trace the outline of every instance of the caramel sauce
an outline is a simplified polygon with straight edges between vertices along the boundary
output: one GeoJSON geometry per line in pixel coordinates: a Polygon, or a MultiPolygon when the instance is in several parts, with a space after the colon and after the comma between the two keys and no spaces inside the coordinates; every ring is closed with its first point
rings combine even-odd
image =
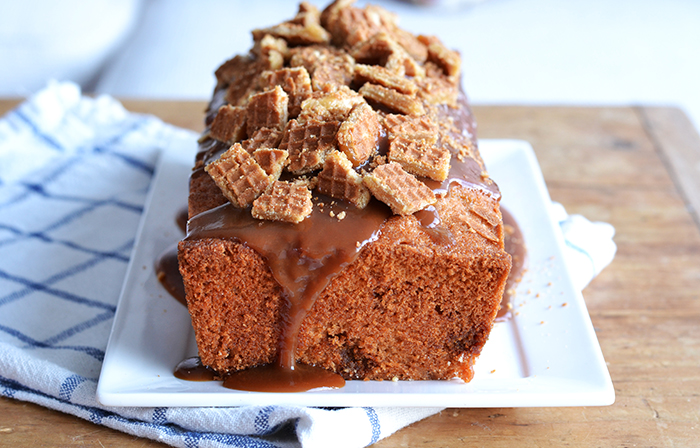
{"type": "Polygon", "coordinates": [[[429,206],[424,209],[414,213],[424,231],[430,236],[431,240],[437,244],[448,246],[454,244],[455,240],[451,231],[442,225],[438,211],[436,210],[434,206],[429,206]]]}
{"type": "Polygon", "coordinates": [[[155,263],[155,270],[157,278],[162,285],[170,295],[185,306],[187,306],[186,297],[183,280],[179,270],[178,260],[177,245],[173,245],[161,254],[157,259],[155,263]]]}
{"type": "MultiPolygon", "coordinates": [[[[186,296],[182,277],[179,270],[177,247],[177,243],[166,249],[156,260],[154,267],[157,278],[164,288],[179,302],[186,306],[186,296]]],[[[175,222],[184,235],[187,231],[188,213],[187,207],[183,207],[177,213],[175,217],[175,222]]]]}
{"type": "Polygon", "coordinates": [[[330,388],[342,388],[345,384],[345,380],[339,375],[321,368],[300,364],[296,364],[293,369],[280,368],[277,364],[270,364],[231,373],[227,376],[223,383],[224,387],[237,390],[261,392],[303,392],[315,388],[323,387],[330,388]]]}
{"type": "Polygon", "coordinates": [[[215,371],[203,365],[199,357],[193,357],[184,360],[177,365],[174,372],[174,376],[179,379],[190,381],[195,381],[200,382],[217,380],[217,376],[215,371]]]}
{"type": "Polygon", "coordinates": [[[177,213],[175,219],[176,224],[183,234],[186,234],[187,230],[188,214],[188,208],[183,206],[177,213]]]}

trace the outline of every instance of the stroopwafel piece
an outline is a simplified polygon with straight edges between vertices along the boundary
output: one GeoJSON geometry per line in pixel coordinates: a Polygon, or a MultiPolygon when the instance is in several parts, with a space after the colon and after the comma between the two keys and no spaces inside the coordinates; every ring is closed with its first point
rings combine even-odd
{"type": "Polygon", "coordinates": [[[244,149],[251,153],[257,149],[262,148],[276,148],[281,141],[283,134],[281,130],[270,128],[260,128],[249,138],[240,142],[244,149]]]}
{"type": "Polygon", "coordinates": [[[247,124],[246,122],[247,135],[251,136],[257,131],[262,128],[284,129],[288,118],[288,106],[289,98],[286,92],[279,86],[275,86],[273,89],[260,93],[251,96],[247,106],[247,124]]]}
{"type": "Polygon", "coordinates": [[[254,218],[259,219],[297,223],[303,221],[312,211],[313,207],[311,191],[303,184],[275,181],[269,191],[263,194],[254,201],[251,213],[254,218]]]}
{"type": "Polygon", "coordinates": [[[311,96],[312,90],[310,77],[308,71],[303,67],[297,67],[293,68],[285,68],[273,71],[267,71],[262,73],[260,79],[260,87],[264,90],[272,88],[278,85],[289,95],[288,109],[289,117],[293,118],[299,115],[301,111],[301,105],[304,100],[311,96]]]}
{"type": "Polygon", "coordinates": [[[397,162],[409,173],[416,175],[430,178],[437,181],[442,181],[446,179],[449,172],[451,155],[449,150],[443,146],[438,146],[426,140],[421,139],[413,140],[400,136],[393,139],[390,144],[388,159],[391,162],[397,162]]]}
{"type": "Polygon", "coordinates": [[[366,103],[360,103],[353,108],[348,116],[348,119],[341,124],[337,136],[338,145],[341,150],[355,167],[360,165],[366,161],[372,154],[375,150],[380,132],[380,126],[379,119],[376,112],[366,103]]]}
{"type": "Polygon", "coordinates": [[[404,94],[392,89],[367,82],[360,88],[359,93],[367,99],[387,107],[392,110],[405,114],[414,116],[423,115],[425,111],[421,101],[414,96],[404,94]]]}
{"type": "Polygon", "coordinates": [[[260,70],[276,70],[282,68],[289,52],[289,49],[285,40],[281,38],[274,37],[268,34],[267,34],[260,40],[255,42],[252,53],[256,54],[260,66],[260,70]]]}
{"type": "Polygon", "coordinates": [[[375,197],[390,206],[394,214],[405,215],[410,215],[436,202],[436,198],[432,190],[403,169],[398,163],[390,162],[390,163],[378,166],[372,173],[364,176],[363,182],[375,197]]]}
{"type": "Polygon", "coordinates": [[[395,41],[418,63],[422,64],[427,60],[428,52],[426,45],[421,42],[416,36],[409,32],[397,27],[392,30],[392,35],[395,41]]]}
{"type": "Polygon", "coordinates": [[[288,152],[285,150],[274,148],[259,148],[252,153],[255,160],[262,169],[269,175],[276,179],[279,178],[286,164],[288,157],[288,152]]]}
{"type": "Polygon", "coordinates": [[[347,200],[352,203],[358,208],[362,209],[367,205],[371,197],[369,190],[363,184],[362,177],[353,168],[352,164],[345,154],[339,151],[334,151],[326,158],[323,170],[319,173],[317,188],[320,193],[325,194],[334,198],[347,200]]]}
{"type": "Polygon", "coordinates": [[[323,25],[331,32],[332,38],[332,42],[339,47],[351,47],[370,38],[378,32],[395,27],[396,18],[394,15],[382,9],[372,5],[368,5],[363,9],[351,7],[347,7],[350,2],[339,1],[325,10],[322,19],[323,25]]]}
{"type": "Polygon", "coordinates": [[[455,78],[459,75],[461,67],[461,57],[456,51],[448,49],[438,38],[431,36],[418,36],[418,40],[419,40],[428,47],[428,60],[435,63],[442,68],[445,74],[449,77],[455,78]]]}
{"type": "Polygon", "coordinates": [[[419,88],[417,95],[429,104],[436,106],[443,105],[447,105],[453,108],[457,108],[458,91],[456,90],[451,82],[443,77],[425,76],[415,81],[419,88]]]}
{"type": "Polygon", "coordinates": [[[355,58],[357,62],[385,68],[391,73],[397,76],[409,75],[407,76],[421,77],[424,75],[424,71],[419,62],[415,59],[394,39],[395,35],[391,35],[386,32],[379,32],[366,41],[360,42],[350,50],[351,55],[355,58]]]}
{"type": "Polygon", "coordinates": [[[215,74],[217,81],[218,87],[228,86],[226,94],[227,101],[233,105],[242,105],[238,103],[247,99],[247,95],[258,73],[258,64],[254,59],[249,56],[237,55],[223,64],[216,70],[215,74]]]}
{"type": "Polygon", "coordinates": [[[320,13],[316,7],[306,2],[301,2],[298,14],[294,19],[269,28],[253,30],[253,39],[258,40],[267,35],[285,39],[291,45],[302,45],[326,43],[330,42],[330,35],[320,24],[320,13]]]}
{"type": "Polygon", "coordinates": [[[296,120],[292,120],[285,131],[280,147],[289,151],[289,164],[287,169],[294,174],[305,174],[322,167],[327,154],[336,148],[336,135],[340,124],[336,121],[322,121],[312,120],[301,123],[296,120]]]}
{"type": "Polygon", "coordinates": [[[205,167],[206,172],[210,175],[225,196],[231,203],[240,208],[248,207],[257,197],[270,187],[275,180],[272,176],[268,175],[256,161],[254,157],[245,150],[239,143],[235,143],[215,161],[205,167]]]}
{"type": "Polygon", "coordinates": [[[346,53],[332,47],[316,45],[305,47],[299,47],[293,48],[290,52],[291,55],[289,63],[291,67],[304,67],[311,76],[313,90],[320,91],[326,85],[348,85],[352,82],[354,74],[354,61],[352,57],[346,53]]]}
{"type": "Polygon", "coordinates": [[[246,109],[242,107],[235,107],[228,104],[220,107],[210,127],[209,134],[212,138],[223,142],[230,143],[240,140],[246,136],[246,109]]]}
{"type": "Polygon", "coordinates": [[[432,144],[437,143],[438,132],[438,128],[429,117],[413,117],[402,115],[389,114],[384,117],[384,121],[390,141],[400,136],[412,140],[424,140],[432,144]]]}
{"type": "Polygon", "coordinates": [[[386,32],[379,32],[369,39],[359,43],[350,50],[350,55],[359,63],[380,66],[385,66],[392,55],[398,51],[398,45],[394,39],[386,32]]]}
{"type": "Polygon", "coordinates": [[[361,64],[356,64],[354,68],[355,80],[360,83],[369,82],[381,85],[388,88],[393,89],[401,93],[412,95],[416,94],[417,90],[416,84],[412,81],[403,76],[397,75],[384,67],[361,64]]]}
{"type": "Polygon", "coordinates": [[[225,100],[230,104],[236,106],[245,106],[249,99],[250,95],[254,94],[257,86],[257,78],[262,70],[273,68],[267,65],[265,61],[248,55],[244,56],[239,55],[227,61],[217,70],[216,75],[219,86],[227,86],[224,96],[225,100]]]}
{"type": "Polygon", "coordinates": [[[343,85],[336,86],[327,86],[322,91],[314,92],[312,96],[302,103],[302,110],[298,118],[300,122],[308,120],[329,121],[342,121],[346,119],[352,108],[359,104],[366,102],[358,93],[343,85]]]}

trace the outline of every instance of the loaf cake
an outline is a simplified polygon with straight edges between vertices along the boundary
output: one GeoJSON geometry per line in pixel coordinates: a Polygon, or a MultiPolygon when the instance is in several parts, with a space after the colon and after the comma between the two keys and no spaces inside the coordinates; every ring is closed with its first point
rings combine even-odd
{"type": "Polygon", "coordinates": [[[206,126],[190,181],[188,234],[178,246],[179,263],[201,362],[224,378],[236,372],[268,365],[290,371],[301,365],[332,371],[346,379],[399,380],[472,379],[473,365],[492,329],[512,262],[505,250],[499,189],[489,177],[477,150],[474,120],[460,86],[460,56],[433,36],[416,36],[398,27],[396,16],[376,6],[356,7],[351,0],[338,0],[322,11],[304,2],[293,19],[252,33],[254,45],[248,54],[235,56],[216,70],[217,84],[205,118],[206,126]]]}

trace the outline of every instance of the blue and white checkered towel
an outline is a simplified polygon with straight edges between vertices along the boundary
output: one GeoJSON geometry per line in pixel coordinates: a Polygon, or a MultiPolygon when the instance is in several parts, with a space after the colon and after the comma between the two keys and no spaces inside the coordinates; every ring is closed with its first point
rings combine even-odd
{"type": "MultiPolygon", "coordinates": [[[[225,408],[107,408],[96,401],[96,386],[120,290],[158,153],[177,139],[192,138],[192,133],[163,123],[154,117],[131,114],[111,97],[83,98],[77,86],[69,83],[53,83],[0,120],[0,395],[39,404],[129,433],[183,447],[303,447],[337,446],[358,447],[367,446],[409,424],[440,411],[440,408],[358,408],[326,409],[282,406],[225,408]]],[[[604,250],[590,250],[590,242],[583,238],[573,252],[595,255],[579,255],[575,277],[581,288],[613,259],[612,227],[577,219],[572,225],[578,234],[586,234],[592,227],[605,234],[595,246],[604,250]]],[[[571,222],[563,211],[563,223],[571,222]]]]}

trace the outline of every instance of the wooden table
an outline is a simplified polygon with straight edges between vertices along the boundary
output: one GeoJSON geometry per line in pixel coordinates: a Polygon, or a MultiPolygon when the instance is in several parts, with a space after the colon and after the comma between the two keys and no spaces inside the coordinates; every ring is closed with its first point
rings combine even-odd
{"type": "MultiPolygon", "coordinates": [[[[374,445],[383,448],[406,446],[438,447],[451,446],[528,447],[593,446],[637,447],[698,446],[700,438],[700,138],[684,114],[677,109],[650,107],[533,107],[475,106],[481,138],[515,138],[532,142],[553,199],[564,204],[568,211],[615,225],[618,253],[613,263],[583,291],[616,390],[616,403],[606,407],[475,409],[449,409],[417,423],[374,445]]],[[[137,438],[32,404],[0,398],[0,446],[160,446],[155,442],[137,438]]],[[[155,114],[179,126],[200,130],[204,102],[124,101],[130,110],[155,114]]],[[[0,99],[0,113],[6,112],[18,102],[0,99]]]]}

